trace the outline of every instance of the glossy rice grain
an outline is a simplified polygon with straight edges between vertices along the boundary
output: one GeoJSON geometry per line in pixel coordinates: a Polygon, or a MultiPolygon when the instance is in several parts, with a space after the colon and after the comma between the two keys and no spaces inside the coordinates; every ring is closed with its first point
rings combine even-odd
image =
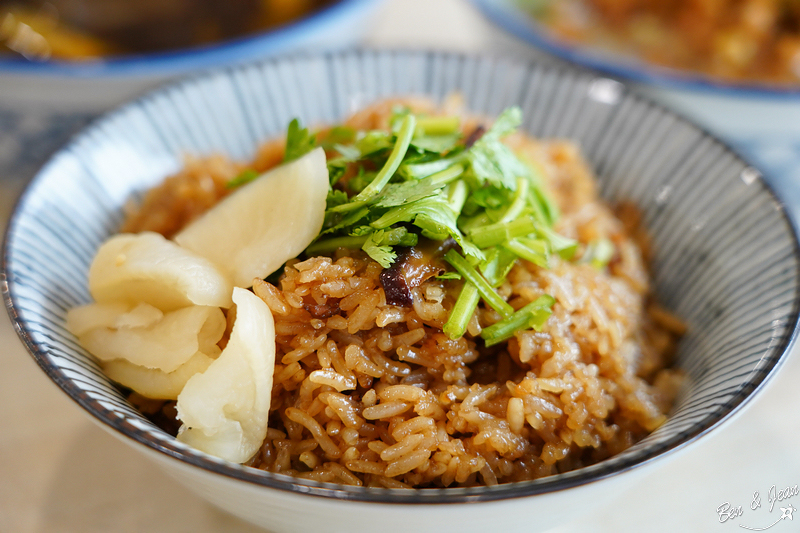
{"type": "MultiPolygon", "coordinates": [[[[647,266],[647,242],[632,207],[622,206],[618,216],[599,200],[593,178],[575,146],[567,142],[541,142],[517,133],[506,140],[522,158],[537,165],[563,214],[555,229],[586,244],[601,237],[613,241],[616,251],[606,269],[554,257],[549,270],[520,260],[498,292],[516,310],[548,293],[556,298],[552,314],[540,331],[521,331],[507,342],[486,348],[477,335],[501,316],[482,304],[469,323],[467,335],[454,341],[441,331],[460,289],[460,281],[431,279],[412,289],[413,303],[407,307],[388,304],[380,282],[381,266],[359,251],[340,250],[334,255],[291,260],[276,284],[258,280],[252,290],[269,306],[274,317],[277,349],[269,427],[263,446],[247,464],[262,469],[318,481],[377,487],[443,487],[485,485],[533,479],[589,465],[626,449],[664,422],[682,376],[668,367],[683,325],[651,301],[647,266]]],[[[392,101],[363,110],[348,122],[358,128],[386,127],[392,101]]],[[[278,143],[262,148],[261,160],[278,161],[268,155],[283,149],[278,143]]],[[[483,122],[471,118],[463,120],[466,135],[483,122]]],[[[158,204],[152,196],[144,211],[158,204]]]]}

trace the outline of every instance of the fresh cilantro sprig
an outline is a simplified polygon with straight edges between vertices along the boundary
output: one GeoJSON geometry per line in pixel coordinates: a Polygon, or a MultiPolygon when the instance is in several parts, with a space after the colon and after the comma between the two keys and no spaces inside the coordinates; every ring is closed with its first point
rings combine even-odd
{"type": "Polygon", "coordinates": [[[310,134],[308,128],[301,128],[299,119],[295,118],[290,123],[288,127],[285,151],[283,162],[287,162],[292,161],[301,157],[312,150],[316,147],[316,142],[315,135],[310,134]]]}
{"type": "MultiPolygon", "coordinates": [[[[524,162],[502,141],[521,125],[521,110],[513,106],[502,113],[491,127],[478,138],[463,142],[459,118],[417,115],[402,107],[395,110],[391,118],[392,129],[357,132],[345,127],[332,128],[319,143],[327,150],[331,184],[322,232],[306,251],[309,255],[331,253],[340,248],[361,249],[385,268],[392,266],[399,254],[398,247],[415,246],[421,237],[443,241],[451,238],[458,245],[443,257],[455,269],[438,278],[460,281],[462,288],[443,330],[452,338],[462,337],[481,299],[502,317],[501,321],[484,329],[481,335],[488,346],[509,338],[519,329],[540,328],[550,314],[554,300],[546,295],[516,311],[497,292],[516,261],[522,258],[547,269],[553,254],[571,260],[579,244],[552,229],[560,213],[543,188],[538,169],[524,162]]],[[[288,126],[286,161],[304,154],[317,144],[316,138],[295,120],[288,126]]],[[[604,242],[581,256],[598,267],[608,262],[609,250],[604,242]]]]}
{"type": "Polygon", "coordinates": [[[239,187],[254,180],[259,177],[258,172],[253,169],[248,168],[244,170],[234,178],[230,180],[225,184],[226,188],[231,189],[239,187]]]}

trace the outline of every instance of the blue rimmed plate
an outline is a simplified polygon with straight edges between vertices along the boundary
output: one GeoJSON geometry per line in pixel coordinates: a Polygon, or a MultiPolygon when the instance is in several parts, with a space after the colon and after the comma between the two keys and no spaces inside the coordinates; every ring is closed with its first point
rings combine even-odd
{"type": "Polygon", "coordinates": [[[347,522],[349,531],[372,530],[379,519],[387,531],[439,527],[469,531],[559,523],[581,501],[599,505],[623,482],[668,459],[671,453],[714,429],[752,399],[778,367],[796,333],[800,295],[800,268],[795,230],[780,201],[764,183],[759,172],[710,135],[681,118],[629,92],[621,83],[599,76],[489,58],[436,53],[355,51],[300,58],[287,58],[219,71],[157,91],[98,120],[43,166],[18,203],[7,230],[3,260],[6,305],[23,342],[48,376],[107,430],[164,465],[169,472],[218,506],[277,531],[330,527],[331,520],[360,516],[347,522]],[[223,462],[186,447],[135,412],[63,326],[66,310],[89,300],[85,277],[95,249],[118,227],[125,201],[181,167],[182,155],[224,152],[239,160],[253,156],[257,143],[280,134],[294,116],[309,124],[334,123],[368,102],[391,96],[424,95],[440,100],[456,90],[464,94],[469,110],[494,116],[511,104],[522,106],[525,130],[537,136],[577,140],[599,177],[602,193],[610,202],[631,201],[642,210],[655,247],[654,280],[661,301],[690,325],[681,345],[677,363],[690,377],[667,424],[620,455],[590,467],[534,481],[483,488],[404,491],[365,489],[307,482],[223,462]]]}
{"type": "Polygon", "coordinates": [[[679,111],[733,145],[770,173],[774,183],[792,209],[800,209],[800,190],[794,185],[800,179],[800,81],[792,86],[775,86],[753,83],[720,81],[709,77],[650,64],[637,58],[585,44],[572,44],[561,41],[524,9],[525,0],[471,0],[481,13],[500,28],[548,54],[579,66],[625,80],[647,97],[679,111]]]}
{"type": "Polygon", "coordinates": [[[498,26],[544,51],[573,63],[634,82],[709,93],[780,100],[784,99],[797,100],[800,96],[800,86],[782,86],[759,83],[725,82],[711,77],[648,63],[631,55],[626,55],[589,44],[565,42],[557,37],[525,8],[525,0],[471,0],[476,7],[498,26]]]}

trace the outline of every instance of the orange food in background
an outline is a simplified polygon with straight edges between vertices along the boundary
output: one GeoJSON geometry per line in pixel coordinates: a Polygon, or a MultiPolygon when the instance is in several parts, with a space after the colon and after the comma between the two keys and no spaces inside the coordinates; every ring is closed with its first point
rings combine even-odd
{"type": "Polygon", "coordinates": [[[795,84],[800,82],[800,3],[796,0],[559,0],[546,2],[528,2],[536,8],[536,15],[566,41],[595,45],[617,52],[635,55],[655,64],[673,68],[703,73],[724,80],[795,84]]]}
{"type": "Polygon", "coordinates": [[[123,54],[134,54],[186,48],[244,36],[288,23],[334,2],[335,0],[53,0],[47,2],[29,0],[0,0],[0,53],[15,53],[32,60],[83,60],[123,54]]]}

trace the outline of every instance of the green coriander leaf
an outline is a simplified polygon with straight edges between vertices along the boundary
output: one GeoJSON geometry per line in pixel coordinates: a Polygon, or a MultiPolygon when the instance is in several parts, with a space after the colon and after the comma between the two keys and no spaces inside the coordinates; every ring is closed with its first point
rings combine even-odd
{"type": "Polygon", "coordinates": [[[355,225],[367,218],[370,214],[370,209],[367,207],[360,207],[348,213],[335,212],[335,207],[326,211],[323,226],[323,230],[320,234],[320,236],[332,234],[355,225]]]}
{"type": "MultiPolygon", "coordinates": [[[[318,240],[311,244],[306,250],[307,255],[335,252],[338,248],[357,249],[365,247],[402,246],[415,246],[418,241],[418,236],[410,232],[404,227],[376,231],[368,226],[361,226],[354,229],[350,235],[318,240]]],[[[382,254],[379,250],[376,254],[382,254]]]]}
{"type": "Polygon", "coordinates": [[[516,106],[512,106],[504,110],[497,118],[489,129],[481,137],[477,142],[483,141],[497,141],[506,136],[515,132],[522,123],[522,111],[520,107],[516,106]]]}
{"type": "Polygon", "coordinates": [[[458,178],[463,171],[463,167],[459,165],[455,165],[443,171],[420,180],[414,180],[393,184],[389,184],[384,190],[375,205],[379,207],[395,207],[437,194],[441,189],[449,183],[458,178]]]}
{"type": "Polygon", "coordinates": [[[472,171],[479,184],[488,183],[511,190],[516,189],[516,180],[518,176],[523,176],[527,173],[527,169],[516,157],[510,149],[499,141],[489,142],[483,142],[479,139],[468,152],[472,171]]]}
{"type": "Polygon", "coordinates": [[[368,235],[362,247],[367,254],[384,268],[389,268],[398,255],[393,251],[392,246],[413,246],[417,244],[417,237],[414,233],[409,233],[405,227],[400,227],[389,230],[379,230],[368,235]]]}
{"type": "Polygon", "coordinates": [[[250,182],[258,178],[260,174],[252,169],[246,169],[238,175],[226,183],[225,187],[229,189],[235,188],[250,182]]]}
{"type": "Polygon", "coordinates": [[[354,141],[356,137],[356,130],[349,127],[339,125],[341,126],[336,126],[330,129],[325,136],[324,142],[323,146],[327,148],[330,147],[335,147],[337,144],[350,143],[354,141]]]}
{"type": "Polygon", "coordinates": [[[457,224],[457,214],[451,209],[446,198],[440,195],[425,198],[396,207],[391,209],[378,219],[372,222],[371,226],[377,229],[383,229],[402,222],[411,222],[422,229],[424,236],[437,240],[442,240],[451,236],[462,248],[465,253],[482,260],[484,255],[476,246],[464,238],[457,224]]]}
{"type": "Polygon", "coordinates": [[[326,205],[327,209],[345,203],[347,203],[349,199],[347,195],[344,191],[334,189],[330,189],[328,193],[326,201],[326,205]]]}
{"type": "Polygon", "coordinates": [[[415,116],[408,114],[403,120],[402,126],[397,135],[397,140],[388,159],[376,176],[373,181],[356,196],[355,201],[363,200],[367,200],[379,194],[395,173],[400,165],[409,147],[415,126],[415,116]]]}
{"type": "Polygon", "coordinates": [[[362,236],[371,234],[375,232],[375,229],[369,226],[358,226],[350,230],[350,236],[362,236]]]}
{"type": "Polygon", "coordinates": [[[361,156],[361,152],[353,146],[338,144],[338,143],[333,145],[333,149],[337,151],[340,154],[341,158],[349,162],[353,162],[358,160],[361,156]]]}
{"type": "Polygon", "coordinates": [[[328,161],[327,165],[329,174],[329,182],[331,186],[335,185],[344,175],[347,169],[347,162],[335,159],[328,161]]]}
{"type": "Polygon", "coordinates": [[[501,142],[501,138],[515,131],[521,123],[521,110],[517,107],[512,107],[505,110],[486,133],[474,143],[467,153],[471,164],[471,170],[480,185],[486,182],[512,190],[516,189],[516,181],[518,177],[524,177],[530,175],[530,170],[513,152],[510,148],[501,142]]]}
{"type": "Polygon", "coordinates": [[[394,143],[392,142],[393,135],[389,133],[377,130],[373,130],[364,134],[359,135],[355,143],[355,148],[359,150],[363,157],[373,156],[379,152],[391,149],[394,143]]]}
{"type": "Polygon", "coordinates": [[[287,133],[285,154],[283,161],[286,162],[298,159],[316,147],[315,136],[310,134],[307,128],[301,128],[299,120],[296,118],[290,122],[287,133]]]}
{"type": "Polygon", "coordinates": [[[486,184],[474,190],[470,198],[472,203],[481,208],[488,209],[501,209],[506,206],[511,202],[512,195],[509,194],[510,191],[493,185],[486,184]]]}
{"type": "Polygon", "coordinates": [[[397,257],[397,254],[393,251],[391,246],[383,245],[378,245],[370,236],[362,246],[362,250],[367,253],[370,257],[381,265],[384,269],[388,268],[393,264],[397,257]]]}
{"type": "MultiPolygon", "coordinates": [[[[347,189],[354,193],[359,193],[362,191],[375,179],[376,173],[371,171],[366,171],[362,168],[359,167],[358,174],[347,181],[346,186],[347,189]]],[[[347,207],[340,207],[339,210],[345,211],[355,207],[355,200],[347,204],[347,207]]]]}
{"type": "Polygon", "coordinates": [[[415,125],[415,120],[414,116],[409,114],[404,118],[402,127],[398,135],[397,140],[393,147],[389,156],[384,165],[371,181],[348,203],[333,208],[333,211],[337,211],[342,212],[357,209],[369,202],[373,201],[375,197],[379,195],[389,181],[394,175],[408,150],[415,125]]]}
{"type": "Polygon", "coordinates": [[[444,185],[433,183],[430,179],[425,180],[411,181],[387,185],[377,202],[374,205],[378,207],[396,207],[438,194],[444,185]]]}

